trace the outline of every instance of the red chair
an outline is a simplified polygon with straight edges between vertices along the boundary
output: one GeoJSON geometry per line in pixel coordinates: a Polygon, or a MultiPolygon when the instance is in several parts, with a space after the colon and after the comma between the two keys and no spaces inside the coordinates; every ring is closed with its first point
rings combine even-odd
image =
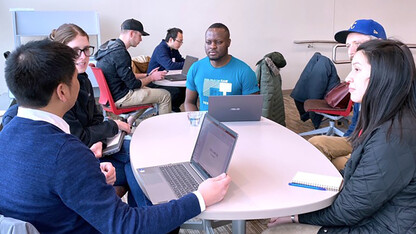
{"type": "Polygon", "coordinates": [[[122,107],[117,107],[114,101],[109,88],[105,77],[101,69],[97,67],[96,68],[94,64],[89,64],[92,70],[98,84],[100,92],[99,102],[102,106],[102,108],[106,111],[111,112],[117,115],[123,114],[131,112],[135,112],[139,110],[154,107],[153,104],[145,104],[136,106],[122,107]]]}
{"type": "Polygon", "coordinates": [[[346,108],[344,109],[330,107],[325,100],[317,99],[307,99],[304,104],[304,108],[306,112],[314,112],[317,114],[322,115],[328,119],[329,119],[329,125],[330,126],[298,134],[301,136],[304,136],[318,134],[325,134],[331,136],[335,134],[339,136],[343,136],[344,132],[338,129],[335,125],[336,121],[340,121],[346,117],[350,114],[353,108],[353,103],[351,99],[350,99],[346,108]]]}

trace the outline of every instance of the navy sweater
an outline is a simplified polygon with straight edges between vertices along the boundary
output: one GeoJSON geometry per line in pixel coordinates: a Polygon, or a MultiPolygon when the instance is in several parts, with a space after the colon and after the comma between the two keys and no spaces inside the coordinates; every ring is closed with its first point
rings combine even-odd
{"type": "Polygon", "coordinates": [[[182,57],[178,50],[172,49],[168,46],[165,40],[162,40],[161,42],[154,50],[150,60],[147,72],[150,73],[154,68],[159,67],[160,72],[161,71],[166,70],[179,70],[183,68],[184,62],[185,59],[182,57]],[[172,61],[172,58],[175,58],[175,62],[172,61]]]}
{"type": "Polygon", "coordinates": [[[0,161],[3,165],[0,174],[0,213],[6,216],[15,218],[30,222],[42,233],[166,233],[201,212],[197,197],[193,194],[189,194],[182,198],[165,204],[148,207],[131,208],[120,200],[111,186],[106,184],[105,177],[100,171],[99,162],[88,148],[74,136],[66,134],[57,127],[44,121],[35,121],[15,116],[4,128],[0,133],[0,161]]]}

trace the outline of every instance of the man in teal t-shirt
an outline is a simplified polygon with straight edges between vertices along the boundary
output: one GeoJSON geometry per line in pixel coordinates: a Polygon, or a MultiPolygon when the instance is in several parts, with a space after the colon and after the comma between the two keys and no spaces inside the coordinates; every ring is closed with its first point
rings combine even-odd
{"type": "Polygon", "coordinates": [[[228,48],[231,42],[229,30],[224,24],[219,23],[215,23],[208,28],[205,35],[205,49],[207,57],[193,64],[187,74],[185,106],[185,111],[193,111],[198,110],[196,104],[198,96],[200,100],[200,110],[204,111],[208,110],[208,96],[231,95],[245,95],[258,93],[259,89],[254,71],[244,62],[228,54],[228,48]]]}

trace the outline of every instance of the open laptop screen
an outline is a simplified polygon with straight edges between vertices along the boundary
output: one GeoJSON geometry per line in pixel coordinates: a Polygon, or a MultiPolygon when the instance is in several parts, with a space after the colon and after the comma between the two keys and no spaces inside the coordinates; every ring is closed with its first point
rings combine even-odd
{"type": "Polygon", "coordinates": [[[192,157],[191,162],[197,166],[202,168],[208,175],[210,177],[214,177],[219,175],[224,172],[226,172],[230,161],[237,138],[237,134],[233,131],[209,115],[207,113],[201,126],[200,134],[197,140],[192,157]]]}
{"type": "Polygon", "coordinates": [[[197,61],[198,61],[198,58],[191,56],[187,55],[185,59],[184,65],[182,69],[182,72],[181,73],[186,76],[188,72],[189,68],[190,70],[191,65],[197,61]]]}

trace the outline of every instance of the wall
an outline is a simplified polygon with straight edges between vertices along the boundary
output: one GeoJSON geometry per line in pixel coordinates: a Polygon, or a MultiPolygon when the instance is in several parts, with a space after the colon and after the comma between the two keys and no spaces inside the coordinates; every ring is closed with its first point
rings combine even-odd
{"type": "MultiPolygon", "coordinates": [[[[393,36],[407,43],[416,43],[416,34],[409,22],[414,22],[416,17],[411,10],[416,7],[416,2],[409,0],[387,0],[383,1],[373,0],[364,1],[354,0],[349,1],[333,0],[294,0],[290,1],[280,0],[249,0],[245,1],[229,0],[215,0],[207,1],[181,0],[174,2],[166,0],[151,1],[135,0],[122,0],[118,1],[102,0],[71,0],[72,4],[68,1],[44,0],[40,1],[24,0],[0,0],[0,53],[14,48],[10,8],[32,8],[36,10],[93,10],[98,12],[100,16],[102,42],[118,36],[120,23],[124,20],[132,17],[141,21],[146,29],[151,35],[143,38],[142,43],[137,47],[129,50],[132,56],[141,55],[151,55],[154,48],[166,34],[166,28],[177,27],[184,29],[184,43],[180,50],[183,55],[190,54],[201,58],[205,56],[204,49],[204,32],[209,25],[215,22],[223,22],[230,28],[232,41],[230,49],[230,53],[246,62],[255,70],[255,63],[267,53],[274,51],[282,52],[287,61],[287,66],[281,70],[283,81],[283,89],[292,89],[305,65],[314,52],[318,51],[331,57],[332,45],[324,44],[315,44],[310,48],[306,45],[293,44],[293,40],[333,40],[334,33],[347,28],[356,18],[374,18],[385,26],[388,36],[393,36]]],[[[350,65],[336,65],[340,75],[343,79],[348,72],[350,65]]],[[[0,72],[0,94],[8,91],[4,79],[4,72],[0,72]]],[[[0,70],[4,71],[4,63],[0,61],[0,70]]]]}

